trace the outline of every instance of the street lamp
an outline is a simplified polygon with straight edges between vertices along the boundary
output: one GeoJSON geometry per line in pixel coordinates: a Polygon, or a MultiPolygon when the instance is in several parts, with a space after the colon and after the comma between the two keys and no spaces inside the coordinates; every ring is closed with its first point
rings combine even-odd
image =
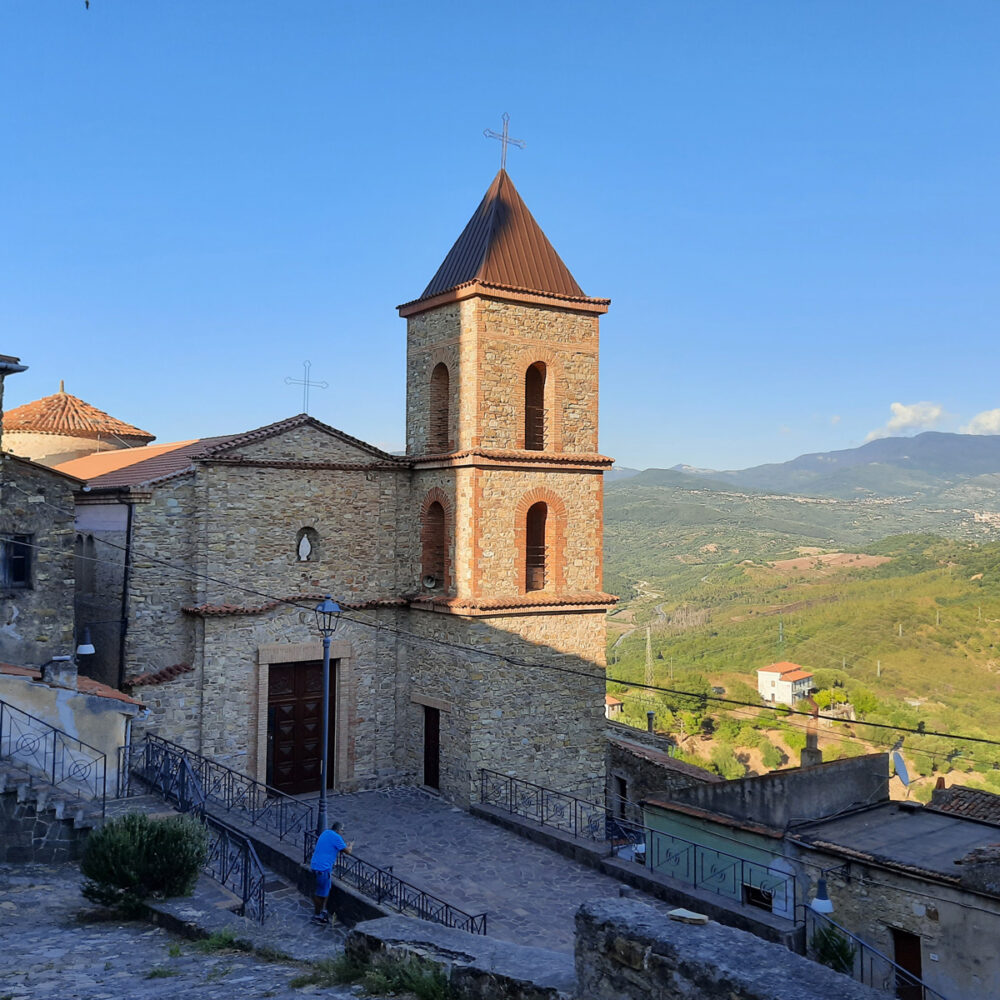
{"type": "Polygon", "coordinates": [[[320,789],[316,835],[320,836],[327,828],[327,767],[329,751],[329,707],[330,685],[330,656],[331,638],[337,627],[341,610],[340,606],[332,599],[331,595],[326,595],[325,599],[315,607],[317,628],[322,636],[323,648],[322,723],[322,748],[320,762],[320,789]]]}
{"type": "Polygon", "coordinates": [[[825,878],[818,879],[816,895],[809,905],[816,913],[827,914],[832,913],[834,909],[832,902],[829,897],[825,878]]]}

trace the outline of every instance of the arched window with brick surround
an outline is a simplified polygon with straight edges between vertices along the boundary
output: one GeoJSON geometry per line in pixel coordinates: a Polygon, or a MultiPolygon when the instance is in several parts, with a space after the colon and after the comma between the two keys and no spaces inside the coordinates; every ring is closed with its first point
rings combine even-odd
{"type": "Polygon", "coordinates": [[[547,371],[546,364],[540,360],[527,367],[524,383],[524,445],[526,450],[544,450],[546,445],[546,418],[545,395],[547,371]]]}
{"type": "Polygon", "coordinates": [[[526,516],[525,541],[525,588],[526,592],[545,590],[547,582],[547,558],[546,529],[548,517],[548,505],[542,501],[530,506],[526,516]]]}
{"type": "Polygon", "coordinates": [[[450,377],[447,365],[441,362],[434,367],[431,376],[429,398],[429,425],[428,450],[432,453],[442,453],[450,450],[449,430],[450,404],[450,377]]]}
{"type": "Polygon", "coordinates": [[[433,488],[425,498],[421,513],[421,586],[426,591],[447,591],[450,585],[449,551],[451,516],[451,506],[443,492],[438,488],[433,488]]]}

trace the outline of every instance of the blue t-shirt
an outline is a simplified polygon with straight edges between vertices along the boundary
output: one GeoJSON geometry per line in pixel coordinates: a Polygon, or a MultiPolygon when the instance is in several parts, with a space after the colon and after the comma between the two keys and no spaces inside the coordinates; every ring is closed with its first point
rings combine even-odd
{"type": "Polygon", "coordinates": [[[311,858],[310,866],[312,870],[327,871],[331,870],[335,864],[338,854],[346,848],[346,843],[339,833],[333,830],[326,830],[320,835],[311,858]]]}

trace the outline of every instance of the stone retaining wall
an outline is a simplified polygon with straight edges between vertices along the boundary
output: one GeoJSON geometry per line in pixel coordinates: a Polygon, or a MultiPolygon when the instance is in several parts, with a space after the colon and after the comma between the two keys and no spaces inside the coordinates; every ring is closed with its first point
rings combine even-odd
{"type": "Polygon", "coordinates": [[[842,975],[751,934],[711,922],[700,927],[669,920],[660,910],[631,899],[614,899],[585,903],[576,916],[576,965],[578,997],[588,1000],[698,1000],[716,997],[737,1000],[873,1000],[886,997],[842,975]]]}

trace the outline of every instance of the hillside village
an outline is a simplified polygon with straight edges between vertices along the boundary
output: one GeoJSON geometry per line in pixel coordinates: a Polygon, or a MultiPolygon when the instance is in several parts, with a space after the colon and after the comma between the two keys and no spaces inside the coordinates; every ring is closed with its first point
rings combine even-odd
{"type": "MultiPolygon", "coordinates": [[[[461,996],[455,951],[466,955],[466,975],[492,975],[491,996],[515,996],[542,953],[561,971],[530,996],[648,997],[658,977],[709,979],[732,996],[791,996],[779,982],[763,993],[756,974],[780,961],[803,996],[986,997],[1000,992],[998,855],[1000,796],[942,779],[924,804],[900,800],[887,746],[834,755],[821,727],[851,688],[789,659],[765,658],[737,678],[711,673],[645,711],[629,710],[628,684],[606,684],[606,617],[618,599],[603,586],[603,474],[613,463],[597,447],[598,324],[610,300],[585,295],[502,169],[423,292],[397,308],[407,327],[407,453],[395,456],[305,413],[231,434],[167,443],[65,389],[3,413],[0,628],[5,871],[79,859],[90,831],[135,799],[202,815],[212,837],[243,843],[239,873],[208,865],[247,925],[279,920],[265,886],[310,893],[307,859],[327,809],[359,837],[358,855],[338,861],[330,903],[348,925],[354,955],[392,948],[440,957],[461,996]],[[757,756],[735,771],[694,751],[703,736],[751,739],[757,756]],[[752,719],[718,716],[706,730],[704,708],[713,696],[756,705],[752,719]],[[407,838],[419,829],[441,849],[429,859],[407,838]],[[756,716],[783,706],[790,712],[772,733],[756,716]],[[509,849],[523,859],[494,869],[484,859],[509,849]],[[519,867],[557,874],[512,883],[519,867]],[[723,951],[757,957],[719,963],[723,951]],[[483,846],[467,859],[459,844],[483,846]]],[[[646,655],[630,682],[658,699],[652,644],[641,626],[631,636],[646,655]]],[[[876,572],[890,557],[850,555],[838,567],[876,572]]],[[[2,356],[0,374],[15,379],[32,360],[2,356]]],[[[303,914],[286,939],[314,932],[303,914]]],[[[21,972],[17,995],[30,995],[33,972],[21,972]]],[[[821,552],[809,552],[808,566],[834,566],[821,552]]]]}

